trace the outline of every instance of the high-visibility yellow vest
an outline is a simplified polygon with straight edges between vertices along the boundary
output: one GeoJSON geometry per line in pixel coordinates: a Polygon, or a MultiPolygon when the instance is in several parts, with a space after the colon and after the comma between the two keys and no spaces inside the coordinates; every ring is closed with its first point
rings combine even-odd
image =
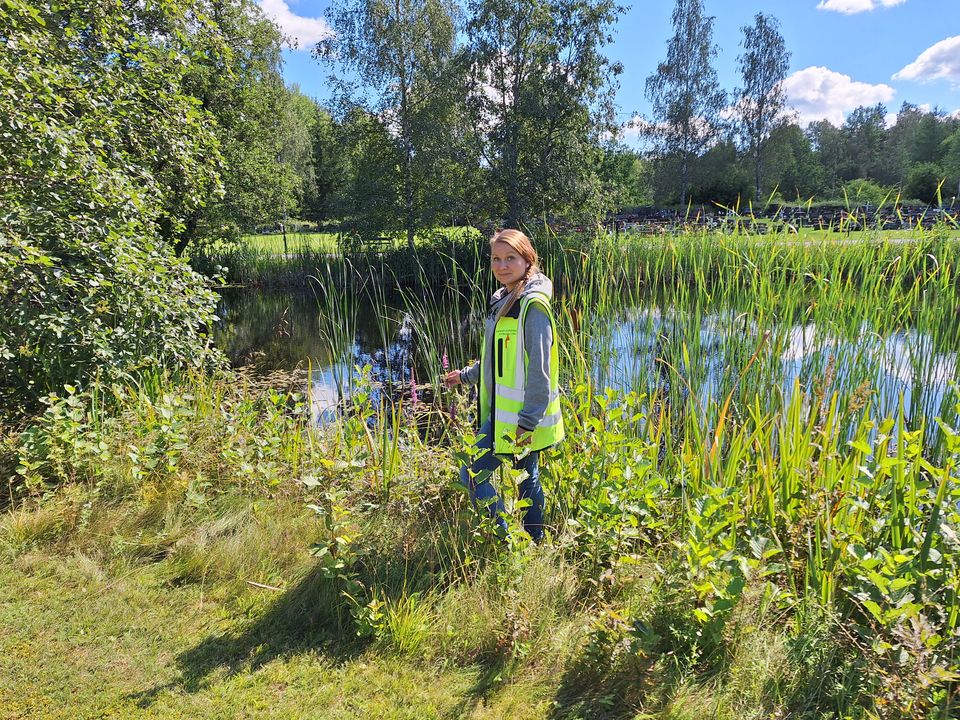
{"type": "MultiPolygon", "coordinates": [[[[546,314],[554,330],[550,353],[550,378],[549,401],[543,418],[533,431],[529,451],[537,451],[552,446],[564,438],[564,430],[560,407],[557,340],[549,296],[534,292],[521,297],[518,318],[503,317],[498,320],[495,328],[492,347],[493,397],[485,373],[481,372],[480,395],[480,416],[482,425],[490,416],[492,406],[494,413],[492,428],[494,453],[498,455],[513,455],[519,452],[515,445],[520,412],[524,403],[528,359],[523,342],[523,324],[528,311],[535,302],[546,314]]],[[[481,347],[481,369],[484,362],[483,354],[488,349],[481,347]]]]}

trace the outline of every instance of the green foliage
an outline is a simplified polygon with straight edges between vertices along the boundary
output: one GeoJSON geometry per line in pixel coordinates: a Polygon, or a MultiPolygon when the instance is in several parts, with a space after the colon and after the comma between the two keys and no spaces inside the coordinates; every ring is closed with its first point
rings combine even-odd
{"type": "Polygon", "coordinates": [[[788,201],[806,201],[814,197],[823,197],[826,189],[823,166],[818,162],[809,140],[797,124],[785,124],[774,130],[768,140],[766,145],[768,177],[776,186],[781,197],[788,201]]]}
{"type": "MultiPolygon", "coordinates": [[[[680,698],[678,685],[714,677],[735,696],[747,681],[745,665],[761,646],[776,646],[782,685],[772,696],[751,690],[758,705],[818,709],[835,702],[852,713],[886,704],[906,714],[930,711],[953,676],[958,615],[955,523],[960,439],[946,426],[947,462],[935,465],[921,456],[921,434],[906,432],[891,420],[864,419],[849,442],[839,434],[840,402],[808,416],[796,399],[788,413],[757,414],[726,431],[716,467],[704,462],[711,439],[688,433],[675,440],[642,395],[574,388],[563,403],[571,434],[544,462],[554,549],[488,541],[492,535],[462,530],[478,522],[443,477],[452,477],[450,458],[420,459],[432,451],[400,428],[408,468],[402,471],[389,503],[374,484],[386,459],[370,429],[369,398],[360,386],[356,407],[332,432],[305,435],[303,421],[283,409],[292,398],[268,392],[257,397],[198,379],[188,394],[160,382],[160,395],[125,393],[117,417],[96,410],[91,397],[63,397],[21,440],[18,451],[37,477],[55,479],[67,511],[4,519],[1,546],[17,555],[49,546],[65,533],[141,564],[168,558],[175,583],[236,582],[277,561],[245,562],[239,548],[256,548],[268,510],[257,508],[267,490],[284,498],[300,478],[317,518],[313,551],[322,591],[310,597],[332,632],[369,639],[401,656],[424,655],[444,662],[487,663],[505,680],[535,667],[559,640],[579,649],[576,633],[555,639],[558,628],[585,627],[583,652],[567,659],[574,698],[599,692],[670,704],[680,698]],[[211,511],[240,489],[260,497],[250,515],[211,511]],[[165,500],[125,519],[109,515],[113,502],[135,503],[158,495],[165,500]],[[261,460],[280,463],[275,471],[253,465],[258,437],[270,442],[261,460]],[[824,624],[844,630],[834,639],[823,633],[824,624]],[[651,685],[642,670],[655,668],[659,680],[651,685]],[[169,508],[183,508],[177,525],[169,508]]],[[[270,553],[290,554],[279,535],[270,553]]]]}
{"type": "Polygon", "coordinates": [[[232,389],[197,376],[193,393],[159,392],[150,386],[166,387],[170,382],[158,376],[137,389],[97,385],[82,394],[69,386],[65,394],[45,397],[46,410],[3,449],[14,457],[13,493],[35,495],[67,482],[77,481],[106,487],[118,495],[146,483],[174,475],[205,479],[218,486],[243,485],[270,489],[299,467],[298,449],[302,442],[299,414],[302,409],[302,397],[273,391],[260,392],[249,386],[232,389]],[[217,448],[212,455],[208,453],[212,444],[217,448]]]}
{"type": "MultiPolygon", "coordinates": [[[[361,137],[366,140],[363,129],[374,129],[375,157],[396,156],[394,162],[378,163],[380,169],[394,170],[375,192],[352,192],[354,214],[382,231],[399,229],[379,212],[369,210],[368,205],[380,205],[391,210],[406,232],[408,245],[413,251],[415,231],[430,223],[430,216],[439,209],[426,200],[451,178],[445,173],[453,146],[456,102],[451,60],[454,52],[454,8],[444,0],[385,2],[381,0],[346,0],[336,3],[327,11],[334,33],[316,45],[315,55],[339,70],[331,79],[338,92],[337,102],[341,116],[360,118],[361,137]],[[359,79],[361,87],[354,87],[347,74],[359,79]]],[[[369,179],[376,173],[357,173],[369,179]]]]}
{"type": "Polygon", "coordinates": [[[558,214],[576,217],[597,217],[610,203],[601,195],[594,170],[586,160],[596,151],[603,133],[614,130],[612,98],[621,67],[604,56],[602,48],[612,40],[610,29],[623,9],[610,0],[560,0],[546,4],[533,1],[475,0],[468,4],[467,37],[462,59],[468,70],[467,111],[479,148],[475,161],[488,168],[485,180],[496,190],[487,211],[496,222],[500,219],[510,228],[558,214]]]}
{"type": "Polygon", "coordinates": [[[840,179],[845,180],[857,178],[873,178],[879,176],[882,159],[883,143],[886,131],[886,107],[879,103],[874,106],[859,106],[850,113],[841,129],[845,142],[845,152],[840,165],[840,179]]]}
{"type": "Polygon", "coordinates": [[[744,36],[742,43],[745,52],[738,59],[739,68],[743,81],[743,88],[738,91],[737,112],[742,134],[746,137],[753,160],[755,188],[754,200],[760,202],[763,198],[761,185],[766,142],[772,132],[786,121],[785,113],[786,95],[783,85],[789,66],[790,53],[786,49],[785,42],[779,30],[779,23],[776,18],[757,13],[753,26],[743,26],[741,30],[744,36]]]}
{"type": "Polygon", "coordinates": [[[716,144],[704,153],[693,167],[688,199],[696,203],[715,204],[731,207],[737,207],[745,204],[752,196],[750,170],[738,162],[736,148],[732,142],[724,141],[716,144]]]}
{"type": "Polygon", "coordinates": [[[337,134],[341,144],[341,152],[346,169],[339,212],[347,221],[350,229],[367,238],[404,230],[403,206],[399,196],[403,186],[403,156],[385,124],[376,116],[361,109],[353,109],[344,119],[337,134]]]}
{"type": "Polygon", "coordinates": [[[946,182],[942,193],[944,198],[951,197],[955,198],[960,197],[960,128],[958,128],[944,141],[945,151],[943,165],[946,182]]]}
{"type": "Polygon", "coordinates": [[[610,201],[612,209],[650,205],[653,199],[649,164],[640,153],[627,149],[605,149],[599,152],[599,166],[598,173],[602,191],[610,201]]]}
{"type": "Polygon", "coordinates": [[[195,100],[183,88],[189,50],[182,43],[187,21],[182,7],[166,2],[152,7],[149,17],[169,30],[168,42],[162,42],[134,9],[112,3],[73,2],[39,10],[17,0],[0,5],[7,50],[0,61],[0,173],[5,178],[0,191],[0,292],[5,310],[0,321],[0,405],[8,416],[36,410],[41,397],[68,383],[83,383],[96,374],[106,381],[132,378],[149,368],[201,366],[212,357],[206,330],[213,321],[214,295],[204,287],[206,281],[177,259],[159,238],[162,227],[180,227],[216,186],[216,143],[195,100]]]}
{"type": "MultiPolygon", "coordinates": [[[[893,206],[898,197],[896,189],[883,187],[871,181],[860,178],[845,182],[841,189],[843,194],[844,204],[851,208],[869,205],[875,209],[884,206],[889,207],[893,206]]],[[[916,197],[908,194],[911,198],[916,197]]]]}
{"type": "Polygon", "coordinates": [[[187,39],[191,53],[183,87],[203,109],[222,154],[221,175],[224,191],[221,197],[201,197],[204,205],[191,215],[182,231],[169,233],[166,238],[181,251],[191,242],[221,236],[223,225],[246,231],[261,223],[282,221],[286,210],[294,210],[310,177],[305,166],[302,97],[284,87],[281,72],[281,33],[253,0],[231,0],[227,2],[192,0],[191,10],[205,19],[205,23],[193,26],[187,39]]]}
{"type": "Polygon", "coordinates": [[[302,217],[314,221],[326,220],[340,215],[339,209],[343,201],[341,197],[346,188],[346,160],[348,153],[341,143],[340,127],[330,114],[302,96],[296,96],[296,114],[307,116],[300,122],[310,133],[310,156],[305,175],[303,200],[300,207],[302,217]]]}
{"type": "Polygon", "coordinates": [[[904,194],[910,198],[915,198],[932,205],[939,205],[943,194],[941,190],[944,179],[944,172],[939,165],[927,162],[913,166],[910,171],[904,189],[904,194]]]}
{"type": "Polygon", "coordinates": [[[720,88],[712,61],[718,52],[712,40],[713,18],[704,15],[702,0],[677,0],[672,15],[673,34],[668,44],[667,58],[646,81],[646,94],[651,102],[655,129],[653,133],[660,146],[660,154],[677,156],[679,165],[679,182],[672,185],[678,189],[680,204],[686,204],[692,163],[719,135],[719,113],[726,102],[726,94],[720,88]]]}

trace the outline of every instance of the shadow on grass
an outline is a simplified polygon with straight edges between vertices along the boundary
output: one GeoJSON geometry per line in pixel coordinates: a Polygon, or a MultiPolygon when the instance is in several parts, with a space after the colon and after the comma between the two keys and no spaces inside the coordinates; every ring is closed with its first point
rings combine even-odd
{"type": "Polygon", "coordinates": [[[180,676],[171,681],[129,696],[141,708],[150,707],[164,691],[181,690],[192,693],[204,690],[211,675],[221,678],[224,673],[229,677],[241,673],[250,673],[278,658],[288,658],[305,653],[319,651],[339,664],[357,656],[366,644],[355,636],[350,616],[339,595],[335,581],[323,577],[318,567],[306,574],[299,583],[284,593],[262,614],[239,629],[208,637],[176,658],[180,676]]]}
{"type": "Polygon", "coordinates": [[[582,654],[568,666],[563,675],[554,697],[553,706],[547,715],[548,720],[578,720],[588,718],[592,720],[617,720],[635,717],[641,705],[648,706],[651,699],[648,694],[655,682],[652,662],[635,659],[628,663],[619,663],[617,667],[598,668],[582,654]]]}
{"type": "Polygon", "coordinates": [[[732,648],[725,643],[721,632],[701,633],[691,614],[682,610],[686,606],[668,590],[661,590],[662,605],[657,605],[645,619],[632,618],[626,626],[620,618],[610,615],[592,632],[578,652],[566,665],[554,696],[553,706],[547,716],[551,720],[617,720],[636,717],[641,710],[653,717],[667,712],[681,687],[688,684],[710,688],[723,683],[729,672],[733,657],[732,648]]]}
{"type": "Polygon", "coordinates": [[[506,666],[502,661],[491,661],[480,665],[480,672],[476,680],[470,688],[465,691],[462,699],[443,716],[452,720],[456,718],[472,717],[477,708],[486,705],[488,701],[502,685],[501,678],[506,666]]]}
{"type": "MultiPolygon", "coordinates": [[[[211,635],[175,658],[180,675],[173,680],[127,697],[142,707],[149,707],[166,691],[198,692],[224,677],[251,673],[278,658],[285,659],[308,653],[320,653],[327,659],[339,664],[354,659],[362,653],[371,640],[357,638],[355,622],[343,594],[340,580],[325,578],[321,567],[317,566],[305,574],[303,578],[250,621],[219,635],[211,635]]],[[[425,538],[423,533],[408,536],[394,528],[382,526],[365,534],[367,541],[353,570],[366,588],[377,587],[389,597],[431,589],[436,581],[442,563],[435,543],[410,541],[410,537],[425,538]]]]}

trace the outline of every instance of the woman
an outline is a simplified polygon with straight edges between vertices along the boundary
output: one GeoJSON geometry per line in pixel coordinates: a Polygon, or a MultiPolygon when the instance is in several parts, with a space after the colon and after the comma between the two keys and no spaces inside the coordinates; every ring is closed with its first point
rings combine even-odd
{"type": "Polygon", "coordinates": [[[460,481],[470,489],[472,500],[486,506],[501,528],[505,530],[504,505],[490,481],[492,474],[506,458],[512,457],[515,468],[525,471],[527,476],[520,485],[520,496],[530,500],[523,519],[525,529],[537,543],[543,538],[544,495],[539,478],[539,452],[563,439],[564,433],[559,401],[558,358],[551,306],[552,282],[538,269],[538,257],[528,237],[520,231],[509,229],[498,232],[490,241],[492,273],[502,285],[491,297],[483,336],[480,361],[445,375],[444,382],[449,387],[462,384],[480,385],[479,426],[476,456],[470,466],[461,468],[460,481]]]}

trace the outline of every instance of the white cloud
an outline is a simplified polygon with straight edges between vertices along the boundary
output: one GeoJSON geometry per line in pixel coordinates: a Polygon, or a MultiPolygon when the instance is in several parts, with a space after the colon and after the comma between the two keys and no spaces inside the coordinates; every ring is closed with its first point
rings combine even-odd
{"type": "MultiPolygon", "coordinates": [[[[657,125],[649,121],[640,115],[634,115],[627,120],[621,123],[619,127],[618,137],[619,141],[635,149],[642,150],[647,150],[652,149],[652,141],[650,133],[657,125]]],[[[606,134],[601,138],[605,141],[611,139],[611,135],[606,134]]]]}
{"type": "MultiPolygon", "coordinates": [[[[670,134],[670,125],[665,122],[653,122],[640,115],[634,115],[628,120],[620,124],[619,136],[622,141],[630,145],[652,149],[656,142],[656,136],[663,134],[670,134]]],[[[701,138],[715,135],[714,131],[703,118],[698,116],[692,119],[691,124],[695,134],[699,134],[701,138]]],[[[709,138],[705,147],[711,147],[715,145],[719,136],[709,138]]]]}
{"type": "Polygon", "coordinates": [[[640,115],[635,115],[621,125],[621,133],[622,137],[627,138],[640,139],[645,137],[657,126],[640,115]]]}
{"type": "Polygon", "coordinates": [[[291,38],[299,48],[305,49],[323,39],[333,36],[333,32],[329,25],[323,18],[305,17],[294,14],[285,0],[258,0],[260,6],[265,15],[275,21],[283,33],[291,38]]]}
{"type": "Polygon", "coordinates": [[[823,10],[835,11],[844,14],[851,15],[867,11],[871,11],[879,7],[891,7],[902,4],[907,0],[822,0],[817,6],[817,8],[823,10]]]}
{"type": "Polygon", "coordinates": [[[842,124],[847,113],[859,106],[889,102],[895,96],[895,89],[885,84],[871,84],[852,80],[849,76],[828,69],[824,67],[812,66],[796,72],[785,79],[784,85],[789,105],[797,111],[801,125],[825,119],[836,125],[842,124]]]}
{"type": "Polygon", "coordinates": [[[960,87],[960,35],[956,35],[938,42],[921,53],[916,60],[903,68],[892,76],[892,80],[913,80],[925,83],[940,79],[947,79],[956,87],[960,87]]]}

